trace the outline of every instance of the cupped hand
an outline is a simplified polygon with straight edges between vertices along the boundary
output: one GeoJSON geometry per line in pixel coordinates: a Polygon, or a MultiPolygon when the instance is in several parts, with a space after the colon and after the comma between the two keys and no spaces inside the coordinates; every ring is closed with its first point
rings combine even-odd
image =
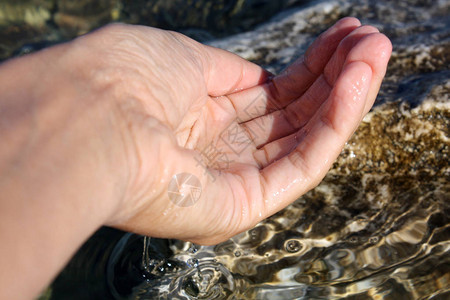
{"type": "Polygon", "coordinates": [[[107,221],[108,225],[156,237],[176,238],[204,244],[215,244],[250,228],[263,219],[284,208],[320,182],[375,100],[391,53],[391,45],[388,39],[371,26],[362,26],[356,18],[344,18],[324,33],[309,47],[304,55],[277,76],[273,76],[258,66],[226,51],[200,44],[180,34],[140,26],[112,25],[74,41],[82,49],[88,49],[94,57],[95,80],[114,92],[117,122],[120,126],[120,139],[116,146],[124,148],[126,155],[120,158],[126,166],[127,187],[107,221]]]}

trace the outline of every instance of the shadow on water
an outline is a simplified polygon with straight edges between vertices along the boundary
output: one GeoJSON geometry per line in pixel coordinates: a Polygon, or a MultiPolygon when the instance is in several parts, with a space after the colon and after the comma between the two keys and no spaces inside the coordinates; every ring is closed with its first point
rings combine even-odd
{"type": "Polygon", "coordinates": [[[343,16],[357,16],[366,24],[374,25],[391,38],[394,48],[389,68],[374,109],[365,119],[321,184],[282,211],[262,222],[252,229],[216,246],[203,247],[180,241],[148,238],[103,227],[87,241],[54,282],[42,299],[339,299],[450,299],[450,219],[449,122],[450,9],[448,1],[410,0],[406,1],[344,0],[317,1],[172,1],[102,1],[28,0],[19,9],[15,1],[0,3],[0,27],[0,59],[16,54],[26,53],[73,37],[110,21],[119,20],[180,30],[208,43],[234,52],[277,73],[298,56],[319,33],[343,16]],[[291,8],[271,21],[255,26],[285,8],[291,8]],[[188,2],[199,4],[181,9],[188,2]],[[25,22],[26,12],[34,18],[25,22]]]}

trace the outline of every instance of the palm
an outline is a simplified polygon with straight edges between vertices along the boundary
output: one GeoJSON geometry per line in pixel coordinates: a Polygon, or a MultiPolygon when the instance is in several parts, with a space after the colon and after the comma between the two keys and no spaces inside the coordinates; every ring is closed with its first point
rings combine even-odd
{"type": "MultiPolygon", "coordinates": [[[[181,120],[173,126],[175,137],[181,150],[166,159],[172,163],[172,172],[169,177],[182,172],[189,172],[199,177],[203,188],[202,198],[191,208],[167,207],[168,200],[159,201],[161,208],[152,207],[153,212],[161,213],[169,211],[176,216],[183,215],[171,224],[172,228],[155,232],[149,234],[188,239],[203,243],[216,243],[252,226],[262,219],[276,212],[319,183],[365,114],[371,107],[378,91],[390,54],[390,42],[372,27],[360,27],[356,19],[346,19],[339,22],[315,41],[303,58],[299,59],[280,75],[268,80],[268,74],[258,67],[232,55],[216,49],[207,49],[209,57],[215,61],[205,73],[205,81],[195,81],[200,87],[194,101],[186,111],[180,113],[181,120]],[[194,230],[190,224],[196,222],[194,230]]],[[[146,228],[136,230],[146,232],[146,228]]]]}

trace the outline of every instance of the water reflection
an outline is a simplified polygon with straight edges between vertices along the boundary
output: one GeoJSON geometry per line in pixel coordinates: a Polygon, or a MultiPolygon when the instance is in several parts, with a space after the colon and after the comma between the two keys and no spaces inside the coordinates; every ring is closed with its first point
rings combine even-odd
{"type": "MultiPolygon", "coordinates": [[[[357,217],[347,219],[343,227],[323,235],[309,227],[299,226],[296,219],[292,218],[285,229],[273,225],[281,220],[286,223],[286,216],[294,211],[300,216],[307,210],[309,201],[297,201],[295,206],[272,217],[253,229],[219,245],[205,247],[177,241],[171,241],[165,245],[168,256],[155,259],[155,250],[160,242],[155,240],[156,245],[151,247],[153,239],[146,248],[152,258],[149,263],[137,272],[144,275],[150,273],[154,275],[141,281],[131,293],[133,299],[242,299],[339,299],[354,296],[365,298],[380,298],[391,299],[397,296],[401,299],[415,299],[427,296],[443,300],[448,294],[450,278],[450,227],[447,216],[440,212],[439,206],[447,203],[436,203],[424,209],[421,204],[431,197],[432,193],[417,201],[406,210],[393,211],[386,207],[365,218],[357,217]],[[153,271],[159,266],[158,272],[153,271]]],[[[134,236],[135,241],[126,236],[128,246],[138,241],[144,249],[145,237],[134,236]]],[[[124,257],[129,253],[122,239],[118,244],[124,257]]],[[[112,290],[124,283],[110,281],[112,290]]],[[[114,252],[109,263],[118,263],[114,258],[118,253],[114,252]]],[[[120,275],[126,277],[133,273],[128,270],[120,275]]],[[[399,195],[391,194],[390,204],[399,195]]],[[[142,261],[134,261],[135,266],[142,265],[142,261]]],[[[403,199],[415,200],[402,194],[403,199]]],[[[133,260],[129,259],[125,264],[133,264],[133,260]]]]}

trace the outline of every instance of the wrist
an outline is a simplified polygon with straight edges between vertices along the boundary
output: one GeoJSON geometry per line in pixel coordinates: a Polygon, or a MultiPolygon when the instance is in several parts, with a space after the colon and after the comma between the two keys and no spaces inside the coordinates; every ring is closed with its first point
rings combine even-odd
{"type": "Polygon", "coordinates": [[[113,212],[123,193],[124,169],[122,148],[118,145],[111,105],[104,101],[106,95],[92,93],[92,88],[86,81],[85,73],[80,75],[69,61],[71,53],[66,44],[45,51],[7,62],[0,66],[0,134],[4,146],[0,147],[0,235],[4,246],[0,246],[0,258],[3,271],[0,275],[0,283],[18,295],[20,287],[15,285],[14,272],[25,274],[30,265],[40,270],[40,275],[28,280],[33,283],[29,297],[33,297],[64,265],[77,248],[99,227],[105,223],[113,212]],[[35,249],[32,253],[23,249],[35,249]]]}
{"type": "MultiPolygon", "coordinates": [[[[79,54],[74,52],[71,44],[64,44],[32,55],[8,62],[5,69],[0,67],[0,77],[5,84],[0,84],[1,108],[0,112],[4,126],[0,126],[1,134],[11,140],[9,150],[8,161],[18,160],[23,168],[31,164],[35,166],[32,173],[40,173],[36,180],[46,180],[46,175],[53,177],[67,176],[67,183],[60,187],[76,186],[75,179],[85,183],[82,189],[78,193],[89,190],[86,194],[92,194],[103,212],[114,203],[119,195],[110,193],[120,181],[121,167],[121,149],[115,144],[117,140],[112,109],[113,104],[107,90],[100,91],[89,81],[88,74],[80,71],[80,65],[86,66],[86,61],[79,54]],[[102,204],[101,198],[109,199],[102,204]]],[[[92,201],[89,196],[85,201],[92,201]]]]}

